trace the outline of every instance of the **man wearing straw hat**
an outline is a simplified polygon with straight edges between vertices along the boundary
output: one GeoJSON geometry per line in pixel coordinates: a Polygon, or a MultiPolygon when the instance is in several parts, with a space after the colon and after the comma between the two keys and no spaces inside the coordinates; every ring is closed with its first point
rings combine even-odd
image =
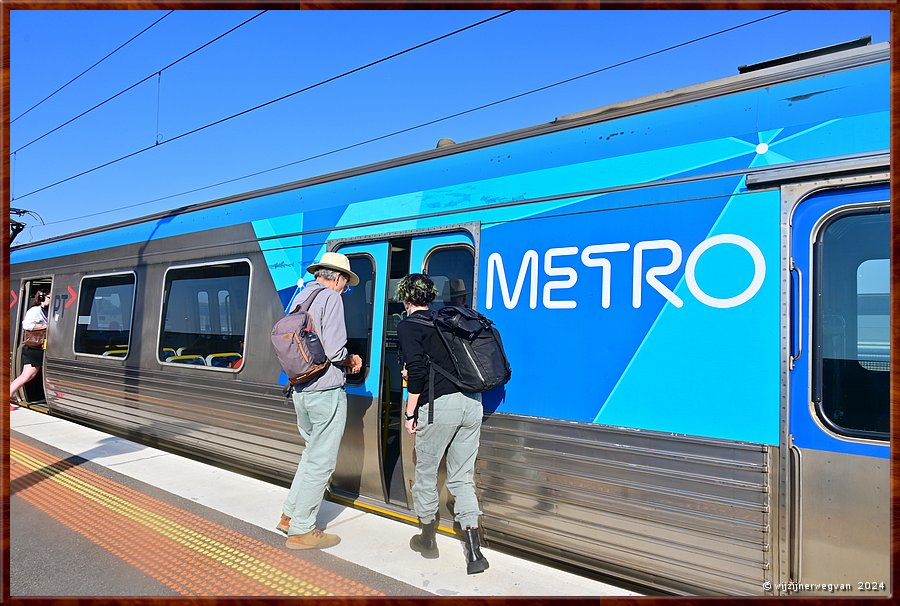
{"type": "Polygon", "coordinates": [[[346,348],[347,338],[343,304],[341,296],[348,288],[359,284],[359,277],[351,270],[348,258],[340,253],[326,252],[319,261],[306,268],[316,280],[306,285],[294,301],[300,305],[310,297],[315,296],[309,311],[328,358],[332,362],[323,374],[305,384],[296,385],[292,396],[297,415],[299,431],[306,444],[288,495],[283,504],[283,511],[277,529],[289,535],[286,544],[287,549],[324,549],[340,543],[340,537],[315,528],[316,519],[326,487],[334,471],[347,416],[347,397],[344,388],[346,372],[355,373],[361,371],[362,361],[358,354],[349,355],[346,348]]]}
{"type": "Polygon", "coordinates": [[[450,279],[447,285],[449,288],[449,304],[451,305],[463,307],[468,307],[467,299],[469,292],[463,279],[457,279],[450,279]]]}

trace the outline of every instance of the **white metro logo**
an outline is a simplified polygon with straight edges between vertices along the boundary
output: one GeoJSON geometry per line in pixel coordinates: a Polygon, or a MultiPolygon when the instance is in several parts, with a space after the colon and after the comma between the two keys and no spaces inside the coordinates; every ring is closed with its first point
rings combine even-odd
{"type": "MultiPolygon", "coordinates": [[[[685,278],[688,289],[698,301],[710,307],[724,309],[738,306],[748,301],[758,292],[764,281],[766,269],[764,257],[759,248],[747,238],[733,234],[721,234],[709,238],[700,243],[688,256],[685,267],[685,278]],[[753,260],[754,274],[749,284],[741,293],[729,298],[717,298],[705,293],[697,282],[695,272],[697,263],[701,256],[712,248],[724,244],[735,245],[745,250],[753,260]]],[[[682,250],[678,243],[668,239],[637,242],[634,246],[632,256],[632,307],[641,308],[643,284],[647,284],[679,309],[683,306],[683,300],[661,282],[658,277],[672,274],[681,266],[682,250]],[[671,251],[672,259],[668,265],[644,267],[643,257],[646,250],[667,250],[671,251]]],[[[494,303],[495,277],[499,284],[504,306],[510,310],[516,307],[528,281],[529,308],[536,309],[538,300],[538,274],[539,254],[534,250],[527,250],[523,256],[511,294],[502,256],[496,251],[489,256],[487,266],[486,308],[491,309],[494,303]]],[[[564,259],[579,255],[579,247],[572,246],[548,249],[543,255],[543,272],[549,278],[560,278],[544,283],[542,302],[546,309],[572,309],[578,305],[574,299],[553,298],[553,291],[562,291],[572,288],[579,280],[579,273],[574,266],[575,259],[564,259]]],[[[610,307],[610,289],[613,261],[607,257],[629,251],[632,247],[627,243],[589,245],[580,251],[580,264],[586,268],[599,268],[601,279],[601,305],[605,309],[610,307]]]]}

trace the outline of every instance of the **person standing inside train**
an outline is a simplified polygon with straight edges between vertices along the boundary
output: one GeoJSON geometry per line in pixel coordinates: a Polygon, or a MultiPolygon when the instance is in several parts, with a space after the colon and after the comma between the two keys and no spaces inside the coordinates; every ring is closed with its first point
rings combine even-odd
{"type": "MultiPolygon", "coordinates": [[[[12,404],[12,399],[17,391],[36,376],[41,369],[43,363],[44,351],[43,347],[34,347],[24,346],[22,350],[22,357],[23,369],[20,375],[10,383],[10,409],[14,410],[18,407],[12,404]]],[[[48,325],[48,310],[50,302],[49,292],[42,290],[38,290],[32,300],[32,305],[25,314],[22,325],[24,331],[47,329],[48,325]]]]}
{"type": "Polygon", "coordinates": [[[415,439],[416,464],[415,469],[415,482],[412,489],[414,508],[420,521],[421,533],[412,537],[409,546],[428,560],[439,556],[436,541],[439,500],[437,488],[438,465],[446,452],[447,488],[455,498],[454,515],[464,532],[468,574],[481,573],[490,566],[481,551],[477,531],[481,513],[475,492],[474,469],[479,446],[483,409],[480,394],[462,393],[454,383],[439,373],[434,373],[433,394],[429,392],[429,365],[432,361],[443,368],[453,369],[450,354],[434,327],[421,324],[412,319],[432,320],[432,313],[429,308],[438,293],[433,281],[426,274],[410,274],[401,280],[398,286],[398,296],[406,308],[407,318],[398,324],[398,336],[406,365],[408,386],[405,428],[415,439]],[[433,422],[429,422],[428,406],[433,407],[433,422]]]}
{"type": "Polygon", "coordinates": [[[327,548],[339,544],[340,537],[315,528],[316,518],[328,483],[334,471],[347,416],[347,397],[344,388],[346,373],[358,373],[362,366],[362,359],[356,354],[348,355],[344,308],[341,296],[351,286],[359,284],[359,277],[351,270],[348,258],[341,253],[325,252],[320,261],[309,266],[306,270],[315,276],[315,280],[306,285],[296,299],[298,305],[318,291],[322,291],[313,302],[309,310],[328,358],[332,362],[323,374],[309,382],[295,386],[292,397],[297,416],[298,429],[305,442],[305,447],[287,497],[277,529],[288,535],[286,547],[293,550],[327,548]]]}

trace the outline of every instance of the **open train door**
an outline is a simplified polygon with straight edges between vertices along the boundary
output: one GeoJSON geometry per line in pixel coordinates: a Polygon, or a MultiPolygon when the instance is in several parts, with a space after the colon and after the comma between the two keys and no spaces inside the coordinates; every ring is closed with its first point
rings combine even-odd
{"type": "Polygon", "coordinates": [[[866,177],[849,177],[837,181],[786,186],[783,191],[790,220],[790,321],[789,396],[786,443],[786,548],[782,553],[782,579],[789,576],[789,583],[775,588],[776,592],[809,595],[889,595],[891,550],[889,406],[890,320],[890,199],[888,185],[866,177]]]}
{"type": "MultiPolygon", "coordinates": [[[[475,281],[475,250],[472,229],[428,229],[395,233],[386,239],[364,238],[333,242],[332,249],[347,255],[353,270],[360,278],[360,284],[344,294],[343,299],[348,338],[348,351],[363,356],[364,371],[347,379],[348,417],[336,470],[332,480],[332,493],[336,497],[373,510],[412,518],[411,487],[415,477],[412,440],[404,430],[403,417],[405,393],[396,325],[406,316],[403,305],[397,297],[397,287],[401,278],[412,272],[428,271],[433,274],[439,293],[434,307],[454,303],[473,305],[475,281]]],[[[445,494],[442,503],[442,515],[448,516],[447,499],[445,494]]]]}
{"type": "MultiPolygon", "coordinates": [[[[35,294],[40,290],[47,291],[52,297],[52,278],[43,277],[24,279],[17,294],[14,290],[10,290],[10,336],[11,340],[10,371],[10,383],[21,373],[23,368],[21,343],[23,336],[22,324],[25,314],[32,305],[35,294]]],[[[46,402],[43,381],[43,372],[39,371],[35,378],[28,382],[13,395],[12,400],[21,404],[33,405],[44,409],[46,402]]],[[[52,325],[52,303],[50,313],[52,325]]]]}

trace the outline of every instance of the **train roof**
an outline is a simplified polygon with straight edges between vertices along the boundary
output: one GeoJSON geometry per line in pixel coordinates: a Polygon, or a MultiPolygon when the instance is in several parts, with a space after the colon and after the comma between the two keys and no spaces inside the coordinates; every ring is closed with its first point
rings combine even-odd
{"type": "Polygon", "coordinates": [[[300,189],[323,183],[330,182],[488,147],[661,109],[839,71],[863,67],[888,61],[890,57],[890,43],[882,43],[844,50],[845,44],[835,45],[836,52],[824,53],[829,48],[797,54],[797,59],[786,63],[765,62],[760,68],[720,79],[658,93],[585,111],[557,117],[550,122],[463,142],[440,146],[436,148],[356,167],[158,212],[131,219],[100,226],[11,247],[10,252],[46,245],[183,214],[194,212],[264,196],[300,189]],[[776,63],[769,68],[764,65],[776,63]]]}

